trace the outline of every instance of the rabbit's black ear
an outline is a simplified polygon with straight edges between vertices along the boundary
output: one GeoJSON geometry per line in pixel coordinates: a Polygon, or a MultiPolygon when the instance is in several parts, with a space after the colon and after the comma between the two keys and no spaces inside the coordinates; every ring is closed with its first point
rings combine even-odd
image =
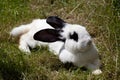
{"type": "Polygon", "coordinates": [[[62,29],[65,25],[65,21],[61,19],[56,16],[51,16],[47,18],[46,22],[54,28],[57,29],[62,29]]]}
{"type": "Polygon", "coordinates": [[[41,30],[34,34],[33,38],[36,40],[44,42],[50,42],[61,41],[65,41],[62,39],[60,39],[61,37],[59,33],[60,31],[52,29],[44,29],[42,30],[41,30]]]}

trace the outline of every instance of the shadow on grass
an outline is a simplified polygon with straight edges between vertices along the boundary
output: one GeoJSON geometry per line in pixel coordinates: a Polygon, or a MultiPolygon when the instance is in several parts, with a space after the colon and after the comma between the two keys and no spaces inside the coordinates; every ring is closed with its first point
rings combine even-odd
{"type": "Polygon", "coordinates": [[[49,54],[51,55],[47,55],[47,57],[45,52],[44,54],[42,54],[39,60],[40,65],[44,66],[51,70],[52,71],[58,71],[62,69],[66,69],[64,70],[71,71],[79,69],[78,68],[83,71],[84,71],[88,70],[84,67],[77,67],[75,66],[71,63],[62,63],[58,58],[58,56],[56,56],[51,53],[49,54]]]}
{"type": "Polygon", "coordinates": [[[7,51],[0,49],[0,74],[3,79],[4,80],[22,80],[23,76],[24,78],[24,74],[27,70],[28,72],[29,67],[26,62],[22,55],[17,55],[11,56],[11,55],[7,53],[7,51]]]}

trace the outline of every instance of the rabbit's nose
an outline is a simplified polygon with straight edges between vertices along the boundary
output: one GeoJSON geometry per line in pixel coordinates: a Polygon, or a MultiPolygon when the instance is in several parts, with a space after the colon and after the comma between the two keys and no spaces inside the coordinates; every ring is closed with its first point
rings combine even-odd
{"type": "Polygon", "coordinates": [[[90,46],[92,42],[92,40],[89,40],[87,43],[88,46],[90,46]]]}

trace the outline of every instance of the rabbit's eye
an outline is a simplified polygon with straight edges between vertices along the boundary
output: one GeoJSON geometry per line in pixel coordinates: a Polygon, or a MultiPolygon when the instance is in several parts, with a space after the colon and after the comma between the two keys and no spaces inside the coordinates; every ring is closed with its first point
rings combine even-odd
{"type": "Polygon", "coordinates": [[[73,34],[70,34],[70,39],[72,39],[76,41],[78,41],[78,35],[75,31],[73,34]]]}

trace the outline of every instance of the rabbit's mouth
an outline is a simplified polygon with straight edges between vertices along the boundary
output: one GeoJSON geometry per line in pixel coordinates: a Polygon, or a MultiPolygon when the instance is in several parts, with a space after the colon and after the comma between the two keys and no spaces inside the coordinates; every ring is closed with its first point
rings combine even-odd
{"type": "Polygon", "coordinates": [[[85,52],[89,50],[91,48],[89,47],[85,47],[87,48],[82,48],[78,50],[81,52],[85,52]]]}
{"type": "Polygon", "coordinates": [[[78,49],[80,52],[85,52],[90,50],[92,46],[92,44],[88,44],[90,45],[82,46],[78,49]]]}

